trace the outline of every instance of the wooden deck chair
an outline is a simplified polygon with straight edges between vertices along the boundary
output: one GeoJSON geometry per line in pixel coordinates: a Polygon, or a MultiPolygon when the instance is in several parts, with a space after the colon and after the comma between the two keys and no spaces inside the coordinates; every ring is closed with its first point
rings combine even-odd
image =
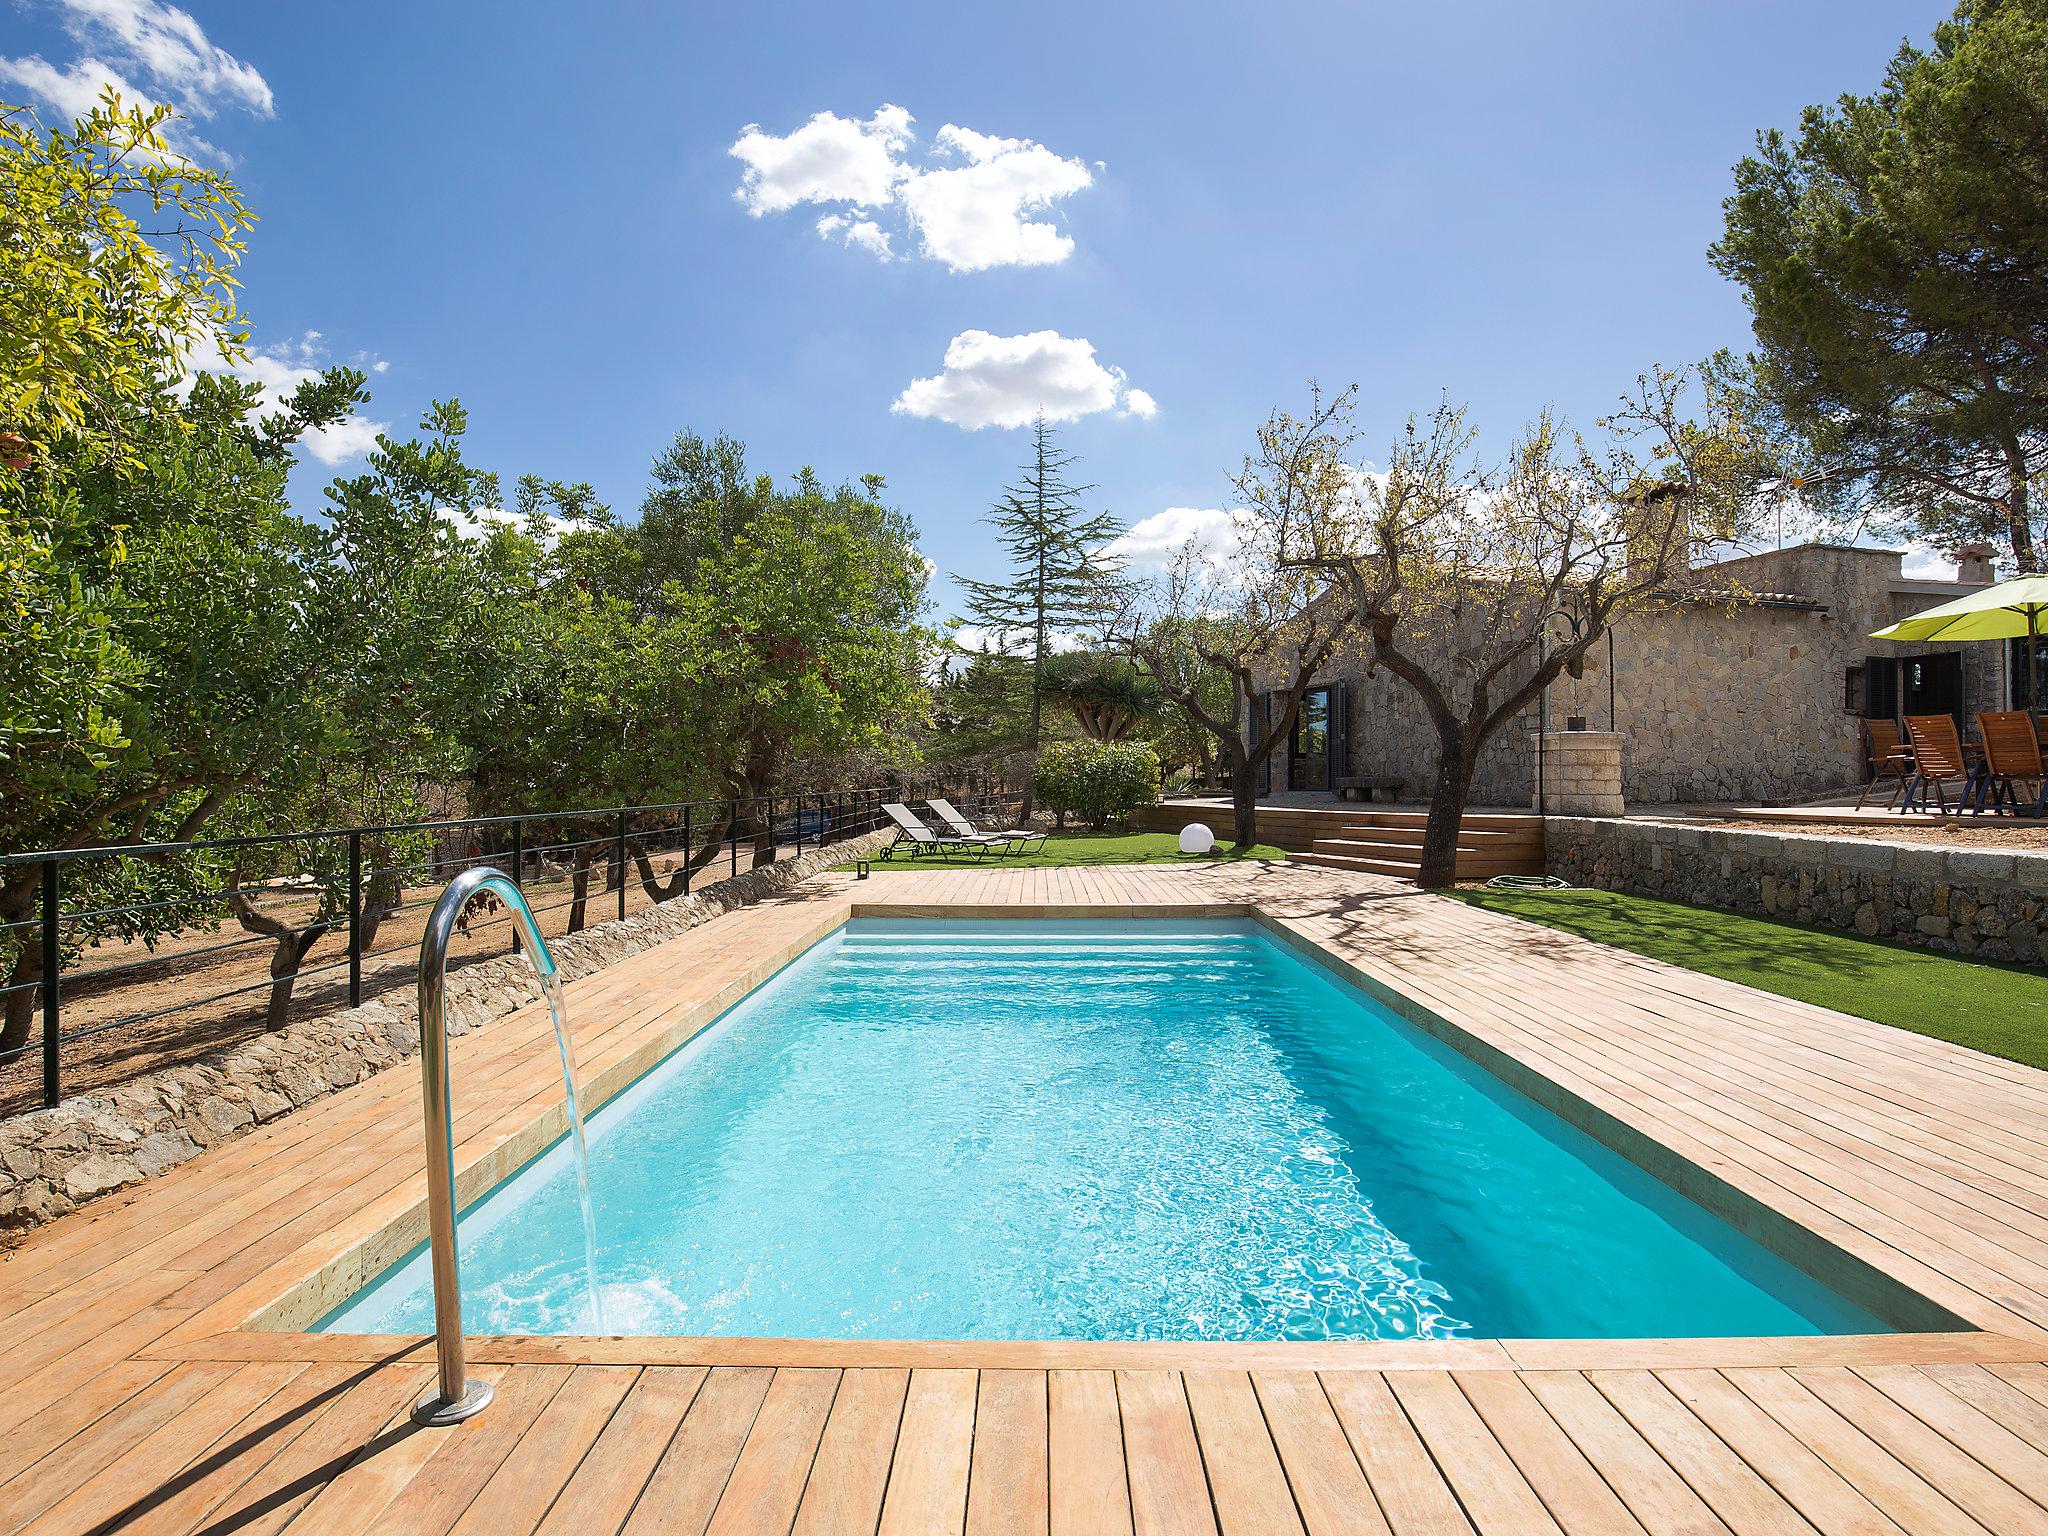
{"type": "Polygon", "coordinates": [[[1864,726],[1868,779],[1855,805],[1861,809],[1870,793],[1882,782],[1890,783],[1890,790],[1886,804],[1888,809],[1896,804],[1907,789],[1911,775],[1913,759],[1896,721],[1889,719],[1865,719],[1864,726]]]}
{"type": "Polygon", "coordinates": [[[1027,853],[1043,847],[1047,833],[1025,829],[990,830],[977,827],[973,821],[958,811],[945,799],[932,799],[927,801],[928,808],[947,826],[962,836],[1004,838],[1010,845],[1004,853],[1027,853]]]}
{"type": "Polygon", "coordinates": [[[945,856],[968,851],[977,856],[1007,844],[1007,840],[976,833],[971,835],[935,833],[902,803],[887,803],[882,810],[897,826],[897,839],[880,851],[878,858],[889,859],[901,848],[910,848],[913,857],[922,851],[945,856]]]}
{"type": "Polygon", "coordinates": [[[2048,775],[2044,775],[2043,753],[2028,710],[1982,712],[1977,715],[1978,728],[1984,751],[1984,779],[1980,791],[1980,805],[1987,794],[1994,812],[2008,806],[2017,814],[2028,795],[2032,797],[2027,809],[2037,817],[2048,813],[2048,775]]]}
{"type": "Polygon", "coordinates": [[[1969,797],[1973,777],[1954,718],[1948,715],[1906,717],[1907,734],[1914,758],[1911,778],[1900,810],[1911,810],[1917,804],[1924,809],[1928,788],[1932,788],[1942,813],[1948,813],[1947,784],[1958,785],[1958,809],[1963,808],[1969,797]]]}

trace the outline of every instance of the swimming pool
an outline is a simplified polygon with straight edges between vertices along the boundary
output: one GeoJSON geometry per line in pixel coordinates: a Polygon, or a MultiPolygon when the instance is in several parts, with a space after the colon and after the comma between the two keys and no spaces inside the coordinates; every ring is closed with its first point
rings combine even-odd
{"type": "MultiPolygon", "coordinates": [[[[1889,1327],[1249,922],[859,920],[826,939],[594,1115],[589,1123],[601,1286],[609,1332],[844,1338],[1269,1340],[1707,1336],[1885,1332],[1889,1327]]],[[[584,1333],[591,1327],[574,1174],[559,1144],[463,1213],[460,1238],[466,1331],[482,1334],[584,1333]]],[[[319,1325],[335,1332],[430,1332],[433,1312],[424,1252],[413,1254],[319,1325]]]]}

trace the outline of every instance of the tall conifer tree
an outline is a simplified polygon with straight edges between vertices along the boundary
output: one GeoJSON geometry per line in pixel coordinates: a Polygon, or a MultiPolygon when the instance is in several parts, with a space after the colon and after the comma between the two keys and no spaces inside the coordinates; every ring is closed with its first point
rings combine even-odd
{"type": "Polygon", "coordinates": [[[995,646],[1007,653],[1021,653],[1032,671],[1026,743],[1035,759],[1040,743],[1046,660],[1059,636],[1096,627],[1114,615],[1119,601],[1119,562],[1104,551],[1124,528],[1112,514],[1086,512],[1081,499],[1094,486],[1074,483],[1067,477],[1077,458],[1057,445],[1051,428],[1042,416],[1035,421],[1033,454],[1016,486],[1007,487],[988,519],[1009,559],[1008,579],[984,581],[958,577],[967,593],[966,618],[987,630],[995,646]]]}

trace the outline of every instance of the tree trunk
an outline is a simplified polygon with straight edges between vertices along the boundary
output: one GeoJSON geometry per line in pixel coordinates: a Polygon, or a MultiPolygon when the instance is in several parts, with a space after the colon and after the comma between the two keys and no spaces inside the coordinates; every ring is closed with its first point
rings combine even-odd
{"type": "Polygon", "coordinates": [[[1463,752],[1446,743],[1432,790],[1416,884],[1423,889],[1440,889],[1452,886],[1456,877],[1457,851],[1463,817],[1469,797],[1472,774],[1471,762],[1463,752]]]}
{"type": "Polygon", "coordinates": [[[566,931],[572,933],[582,931],[586,922],[589,879],[593,861],[593,855],[588,845],[579,843],[572,855],[572,899],[566,931]]]}
{"type": "Polygon", "coordinates": [[[227,904],[245,931],[274,938],[274,949],[269,969],[272,981],[267,1004],[265,1029],[277,1031],[286,1025],[297,975],[306,957],[321,938],[335,926],[335,919],[331,917],[298,928],[257,909],[238,885],[231,883],[225,893],[227,904]]]}
{"type": "MultiPolygon", "coordinates": [[[[13,1050],[28,1045],[42,998],[40,983],[43,979],[41,930],[39,926],[12,930],[19,936],[20,948],[5,982],[10,988],[4,1003],[4,1027],[0,1027],[0,1049],[13,1050]]],[[[0,920],[11,922],[26,921],[40,907],[40,869],[33,866],[16,866],[12,872],[15,878],[11,885],[0,885],[0,920]]]]}
{"type": "Polygon", "coordinates": [[[1233,805],[1233,842],[1238,849],[1247,850],[1257,843],[1258,793],[1256,768],[1247,763],[1242,770],[1233,773],[1232,793],[1233,805]]]}

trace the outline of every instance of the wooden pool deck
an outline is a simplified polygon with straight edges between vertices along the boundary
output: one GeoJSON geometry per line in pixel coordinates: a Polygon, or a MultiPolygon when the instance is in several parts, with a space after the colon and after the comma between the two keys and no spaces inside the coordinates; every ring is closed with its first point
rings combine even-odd
{"type": "MultiPolygon", "coordinates": [[[[1414,1016],[1853,1294],[1898,1307],[1914,1292],[1930,1331],[1852,1339],[1248,1345],[846,1343],[731,1339],[476,1339],[470,1357],[499,1393],[489,1411],[456,1429],[413,1429],[406,1410],[431,1376],[423,1340],[294,1334],[422,1231],[418,1076],[407,1066],[368,1080],[33,1234],[0,1263],[0,1530],[202,1532],[505,1532],[1270,1533],[2048,1533],[2048,1074],[1699,976],[1360,875],[1278,866],[878,874],[864,883],[836,876],[720,919],[568,989],[592,1096],[605,1098],[852,910],[1037,915],[1246,911],[1330,955],[1366,985],[1405,993],[1414,1016]]],[[[544,1014],[529,1009],[455,1042],[453,1073],[464,1194],[492,1183],[560,1132],[560,1086],[544,1014]]]]}

